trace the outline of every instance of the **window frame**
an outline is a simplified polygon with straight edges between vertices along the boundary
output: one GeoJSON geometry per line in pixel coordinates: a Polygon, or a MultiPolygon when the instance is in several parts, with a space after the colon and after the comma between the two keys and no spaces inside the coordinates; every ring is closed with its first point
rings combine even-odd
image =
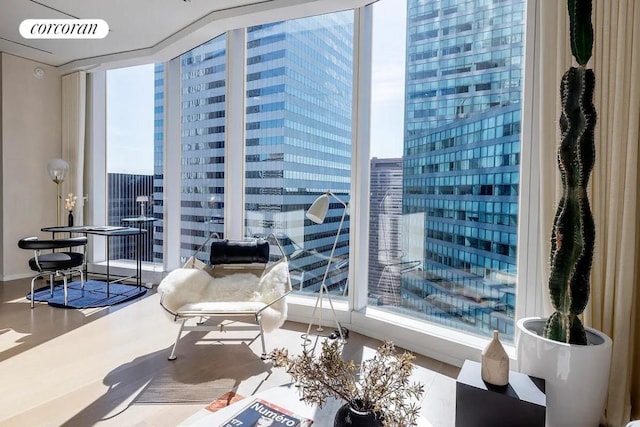
{"type": "MultiPolygon", "coordinates": [[[[380,340],[391,339],[400,347],[461,367],[465,359],[479,360],[481,351],[490,340],[434,324],[367,306],[370,148],[369,144],[370,126],[372,31],[373,4],[354,9],[354,44],[351,203],[349,207],[351,219],[349,266],[349,298],[332,302],[339,321],[354,331],[380,340]]],[[[536,213],[539,199],[539,168],[533,166],[539,161],[536,139],[536,99],[533,82],[525,77],[533,75],[535,61],[540,57],[540,47],[534,44],[537,29],[536,14],[538,0],[526,1],[526,39],[524,56],[520,175],[516,308],[515,319],[543,313],[543,285],[540,279],[541,264],[544,260],[538,237],[540,224],[536,213]]],[[[225,183],[225,236],[242,239],[245,221],[244,204],[244,144],[229,141],[244,141],[245,117],[244,113],[246,57],[246,27],[227,32],[227,82],[228,110],[239,114],[226,114],[225,175],[228,179],[225,183]]],[[[165,229],[163,270],[170,271],[179,267],[180,225],[180,144],[181,102],[180,61],[178,57],[165,64],[165,113],[164,170],[165,182],[164,225],[165,229]]],[[[99,154],[106,151],[104,133],[105,121],[103,102],[106,97],[105,71],[96,71],[91,78],[92,84],[91,144],[89,161],[92,167],[89,189],[94,196],[89,213],[89,221],[99,224],[106,214],[100,211],[106,197],[106,167],[101,166],[99,154]]],[[[293,295],[288,298],[290,320],[303,323],[312,321],[311,315],[316,299],[316,295],[293,295]]],[[[328,326],[333,321],[328,304],[324,304],[323,317],[328,326]]],[[[505,345],[511,360],[515,360],[515,346],[505,345]]],[[[91,259],[99,259],[100,249],[94,246],[91,259]]]]}

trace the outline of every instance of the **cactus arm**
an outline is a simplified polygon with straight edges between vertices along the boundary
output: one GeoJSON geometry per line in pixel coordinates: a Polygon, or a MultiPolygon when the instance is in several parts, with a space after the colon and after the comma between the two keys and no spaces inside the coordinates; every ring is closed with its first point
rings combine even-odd
{"type": "Polygon", "coordinates": [[[568,10],[570,21],[570,34],[572,54],[580,65],[586,65],[591,57],[594,37],[592,23],[591,25],[592,0],[568,0],[568,10]]]}

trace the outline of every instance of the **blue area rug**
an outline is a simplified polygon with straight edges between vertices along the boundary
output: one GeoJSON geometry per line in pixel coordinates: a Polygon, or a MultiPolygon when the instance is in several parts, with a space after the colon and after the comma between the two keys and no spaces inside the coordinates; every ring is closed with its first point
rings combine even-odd
{"type": "MultiPolygon", "coordinates": [[[[135,285],[128,285],[117,283],[112,283],[109,287],[109,295],[107,298],[107,287],[104,281],[89,280],[85,282],[83,295],[79,281],[69,282],[67,286],[68,292],[68,305],[64,305],[64,291],[61,283],[55,286],[53,296],[51,296],[49,286],[40,288],[34,291],[35,296],[34,301],[39,302],[48,302],[49,305],[61,308],[88,308],[108,306],[118,304],[138,298],[145,294],[148,290],[144,287],[139,288],[135,285]]],[[[31,293],[28,293],[26,298],[31,300],[31,293]]]]}

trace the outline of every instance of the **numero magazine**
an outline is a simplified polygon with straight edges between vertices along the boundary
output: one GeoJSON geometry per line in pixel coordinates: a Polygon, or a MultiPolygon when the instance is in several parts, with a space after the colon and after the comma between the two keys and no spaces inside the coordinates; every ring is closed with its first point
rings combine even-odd
{"type": "Polygon", "coordinates": [[[289,411],[270,402],[260,399],[256,399],[226,422],[222,424],[222,427],[304,427],[312,426],[313,420],[301,417],[289,411]]]}

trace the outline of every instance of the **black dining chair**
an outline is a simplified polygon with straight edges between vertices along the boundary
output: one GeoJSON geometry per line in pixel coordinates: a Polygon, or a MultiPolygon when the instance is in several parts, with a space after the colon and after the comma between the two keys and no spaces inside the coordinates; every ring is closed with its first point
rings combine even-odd
{"type": "Polygon", "coordinates": [[[42,240],[37,237],[28,237],[19,240],[18,245],[20,248],[34,251],[34,257],[29,260],[29,268],[38,273],[32,278],[31,285],[31,308],[34,308],[34,284],[36,280],[49,276],[51,296],[53,295],[54,285],[54,279],[61,276],[63,280],[64,304],[68,305],[67,277],[76,272],[80,274],[82,292],[84,292],[84,266],[86,254],[87,237],[78,237],[58,239],[42,240]],[[82,252],[72,252],[73,247],[83,247],[82,252]],[[42,251],[52,251],[43,254],[42,251]]]}

